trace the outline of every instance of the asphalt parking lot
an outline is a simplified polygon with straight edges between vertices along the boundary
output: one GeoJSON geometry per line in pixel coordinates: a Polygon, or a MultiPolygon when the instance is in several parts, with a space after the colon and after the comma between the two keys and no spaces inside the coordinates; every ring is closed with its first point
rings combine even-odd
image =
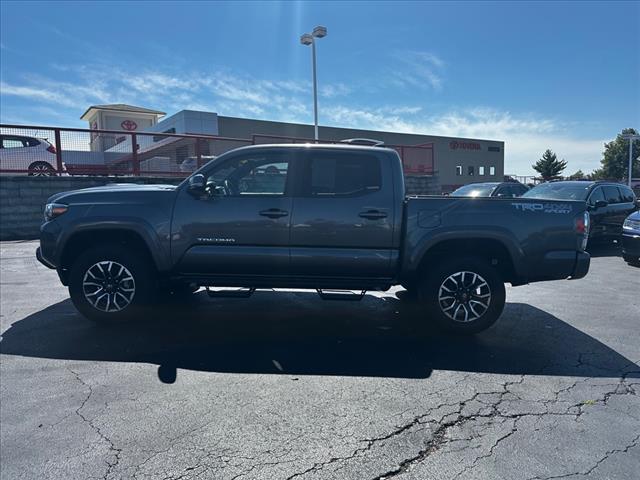
{"type": "Polygon", "coordinates": [[[55,273],[35,262],[35,242],[1,243],[0,476],[4,479],[195,479],[515,479],[632,479],[640,472],[640,292],[640,269],[626,265],[611,249],[596,250],[589,275],[583,280],[550,282],[508,289],[506,309],[497,326],[473,338],[453,338],[429,330],[419,335],[410,319],[417,313],[390,292],[367,295],[361,303],[327,302],[308,291],[258,292],[250,299],[210,299],[201,291],[190,305],[165,306],[141,324],[108,329],[94,326],[75,312],[55,273]]]}

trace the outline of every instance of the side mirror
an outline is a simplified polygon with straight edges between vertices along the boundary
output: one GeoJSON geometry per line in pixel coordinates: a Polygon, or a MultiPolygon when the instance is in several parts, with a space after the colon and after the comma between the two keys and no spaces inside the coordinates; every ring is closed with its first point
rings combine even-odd
{"type": "Polygon", "coordinates": [[[594,205],[595,209],[600,208],[608,206],[608,202],[604,200],[597,200],[594,205]]]}
{"type": "Polygon", "coordinates": [[[195,196],[202,196],[205,192],[205,178],[203,174],[197,174],[190,177],[188,181],[188,192],[195,196]]]}

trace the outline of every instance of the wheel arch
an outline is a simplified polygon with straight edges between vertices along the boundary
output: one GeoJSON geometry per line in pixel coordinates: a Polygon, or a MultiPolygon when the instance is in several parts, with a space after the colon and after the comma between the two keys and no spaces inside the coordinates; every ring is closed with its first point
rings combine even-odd
{"type": "Polygon", "coordinates": [[[412,276],[415,281],[432,266],[451,256],[473,256],[484,260],[497,269],[504,281],[516,285],[524,283],[519,263],[515,258],[514,254],[504,241],[490,237],[479,237],[461,238],[457,237],[439,240],[425,248],[417,264],[412,276]]]}
{"type": "Polygon", "coordinates": [[[64,246],[61,252],[59,265],[62,270],[69,270],[73,262],[80,254],[90,248],[100,245],[123,245],[136,250],[146,257],[152,267],[156,270],[162,269],[162,263],[158,261],[158,256],[149,240],[144,233],[134,228],[112,227],[101,227],[97,228],[80,229],[74,232],[65,240],[64,246]]]}
{"type": "Polygon", "coordinates": [[[27,169],[30,170],[35,166],[39,164],[43,164],[48,165],[54,172],[56,169],[56,168],[51,162],[44,160],[37,160],[32,162],[28,165],[27,169]]]}

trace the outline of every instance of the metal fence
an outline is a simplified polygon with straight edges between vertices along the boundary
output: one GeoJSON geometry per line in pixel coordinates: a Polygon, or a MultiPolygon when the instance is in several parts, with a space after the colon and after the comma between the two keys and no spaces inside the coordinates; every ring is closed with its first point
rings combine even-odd
{"type": "MultiPolygon", "coordinates": [[[[315,143],[311,139],[255,134],[249,139],[232,138],[204,135],[98,130],[0,124],[0,174],[25,174],[37,176],[64,175],[149,176],[167,176],[176,177],[187,176],[207,162],[228,151],[242,146],[277,143],[315,143]]],[[[433,144],[412,146],[387,145],[397,150],[402,160],[406,175],[434,175],[433,144]]],[[[339,143],[339,140],[324,141],[320,143],[339,143]]]]}

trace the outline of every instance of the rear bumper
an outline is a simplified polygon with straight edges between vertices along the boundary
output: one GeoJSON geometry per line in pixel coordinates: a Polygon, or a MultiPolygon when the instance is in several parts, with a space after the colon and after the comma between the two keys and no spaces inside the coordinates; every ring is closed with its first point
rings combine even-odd
{"type": "Polygon", "coordinates": [[[526,284],[541,281],[568,279],[576,279],[583,278],[588,272],[590,264],[590,257],[589,253],[572,250],[561,250],[557,251],[550,251],[545,254],[540,261],[531,262],[526,284]]]}
{"type": "Polygon", "coordinates": [[[579,279],[584,277],[588,272],[590,265],[590,255],[585,252],[578,252],[576,258],[575,267],[570,279],[579,279]]]}

